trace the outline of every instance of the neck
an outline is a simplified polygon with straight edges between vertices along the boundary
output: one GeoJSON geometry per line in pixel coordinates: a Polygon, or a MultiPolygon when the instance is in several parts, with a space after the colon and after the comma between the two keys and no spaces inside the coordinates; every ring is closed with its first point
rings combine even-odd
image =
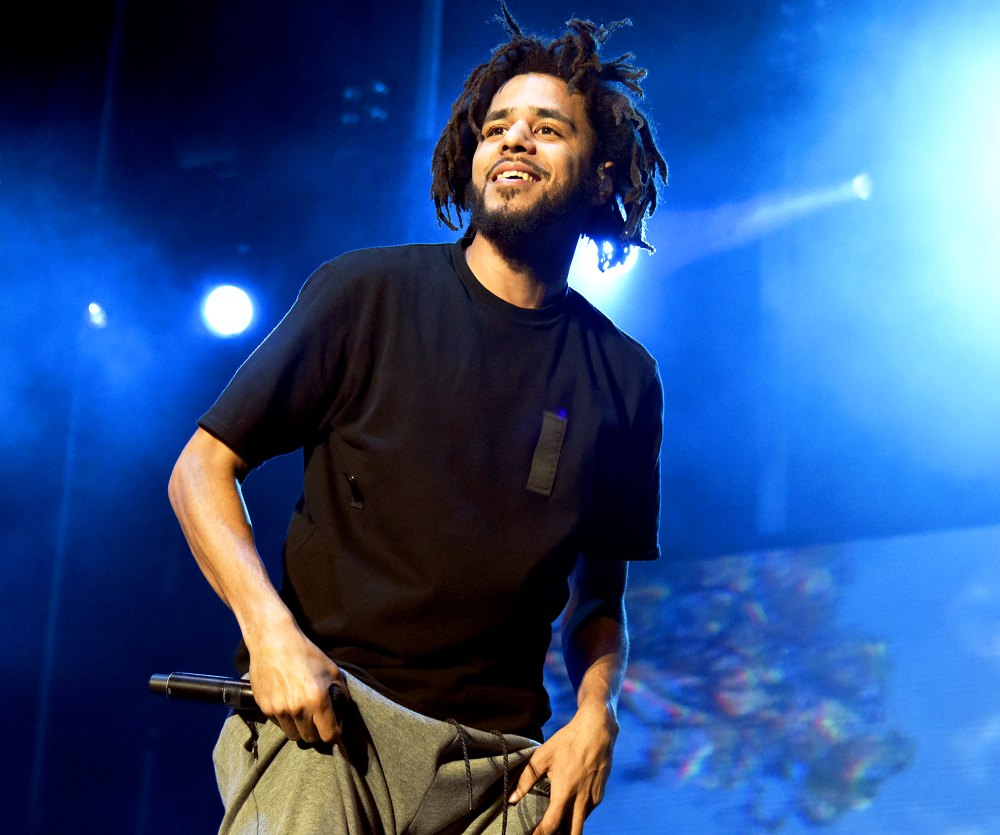
{"type": "Polygon", "coordinates": [[[560,247],[549,240],[541,241],[518,248],[516,255],[502,249],[478,232],[465,252],[466,261],[474,276],[487,290],[507,302],[521,308],[537,309],[561,297],[566,291],[569,270],[575,249],[575,240],[560,247]]]}

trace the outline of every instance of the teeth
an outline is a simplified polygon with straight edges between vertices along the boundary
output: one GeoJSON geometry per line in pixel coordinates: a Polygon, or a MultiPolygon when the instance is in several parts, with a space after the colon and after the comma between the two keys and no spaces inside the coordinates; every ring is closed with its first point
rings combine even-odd
{"type": "Polygon", "coordinates": [[[498,179],[520,179],[526,181],[531,181],[532,179],[531,175],[526,172],[516,171],[505,171],[498,179]]]}

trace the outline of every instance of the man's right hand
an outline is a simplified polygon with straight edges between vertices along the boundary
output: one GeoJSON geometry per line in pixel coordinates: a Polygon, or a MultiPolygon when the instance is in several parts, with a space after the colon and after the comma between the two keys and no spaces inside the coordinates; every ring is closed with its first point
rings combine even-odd
{"type": "Polygon", "coordinates": [[[338,741],[342,730],[340,722],[331,702],[330,687],[335,686],[349,696],[341,670],[293,624],[270,632],[249,649],[251,658],[250,677],[256,702],[263,713],[278,724],[289,739],[309,743],[338,741]]]}

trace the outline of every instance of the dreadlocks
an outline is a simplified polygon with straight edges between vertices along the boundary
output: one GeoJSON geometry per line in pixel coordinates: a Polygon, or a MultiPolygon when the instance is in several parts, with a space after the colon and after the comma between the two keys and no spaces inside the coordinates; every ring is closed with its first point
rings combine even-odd
{"type": "Polygon", "coordinates": [[[657,177],[665,184],[668,168],[656,145],[648,121],[635,105],[633,98],[644,95],[639,84],[647,71],[628,62],[635,58],[631,52],[603,64],[599,57],[601,46],[614,31],[631,23],[626,19],[605,26],[577,19],[568,21],[565,35],[547,44],[534,35],[525,35],[502,0],[499,19],[511,39],[495,49],[489,61],[477,66],[469,75],[433,152],[431,193],[439,222],[456,231],[462,224],[462,210],[469,211],[472,161],[488,107],[497,91],[514,76],[530,73],[547,74],[564,80],[570,92],[579,92],[586,97],[587,111],[596,137],[595,160],[612,161],[613,198],[592,210],[582,232],[598,243],[600,269],[623,262],[632,245],[653,251],[644,238],[644,218],[654,212],[657,201],[657,177]]]}

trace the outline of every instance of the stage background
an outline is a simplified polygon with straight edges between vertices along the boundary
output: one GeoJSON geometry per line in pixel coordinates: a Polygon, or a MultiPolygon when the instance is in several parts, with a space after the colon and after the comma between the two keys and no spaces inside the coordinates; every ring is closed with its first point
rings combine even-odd
{"type": "MultiPolygon", "coordinates": [[[[1000,11],[995,2],[754,0],[739,4],[588,2],[512,7],[526,29],[553,34],[572,13],[606,22],[629,15],[635,25],[614,35],[605,54],[633,51],[649,72],[646,102],[672,177],[647,234],[658,250],[618,276],[573,275],[572,282],[655,355],[666,386],[661,562],[633,570],[630,609],[636,637],[614,777],[587,832],[793,832],[974,834],[1000,832],[1000,701],[1000,580],[995,557],[1000,536],[1000,110],[1000,11]]],[[[454,237],[436,226],[428,196],[430,151],[464,75],[504,37],[488,0],[390,0],[373,9],[325,0],[290,3],[209,0],[36,2],[0,18],[0,454],[0,710],[7,719],[0,829],[12,832],[212,832],[220,813],[208,757],[221,719],[218,711],[149,695],[148,675],[173,671],[228,672],[237,629],[190,559],[166,501],[166,481],[180,447],[236,367],[279,319],[310,272],[326,259],[356,247],[454,237]],[[221,280],[246,286],[257,308],[248,331],[225,340],[210,335],[198,316],[202,294],[221,280]]],[[[299,488],[300,461],[291,455],[253,473],[246,490],[261,549],[272,571],[299,488]]]]}

